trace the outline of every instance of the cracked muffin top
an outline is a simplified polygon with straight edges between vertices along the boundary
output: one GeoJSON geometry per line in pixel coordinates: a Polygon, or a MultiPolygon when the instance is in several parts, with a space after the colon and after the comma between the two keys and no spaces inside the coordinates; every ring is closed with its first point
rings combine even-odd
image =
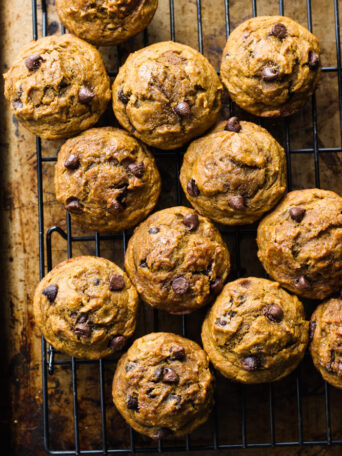
{"type": "Polygon", "coordinates": [[[268,274],[285,288],[301,296],[314,299],[322,299],[339,290],[342,283],[342,198],[334,192],[317,189],[307,189],[288,193],[276,209],[262,220],[258,228],[257,239],[258,249],[258,256],[268,274]]]}
{"type": "Polygon", "coordinates": [[[227,121],[221,122],[207,135],[192,142],[185,155],[180,175],[180,180],[184,191],[189,201],[198,212],[220,223],[228,225],[240,225],[253,222],[257,220],[277,203],[286,189],[286,159],[284,150],[279,144],[264,128],[249,122],[241,121],[236,117],[232,117],[227,121]]]}
{"type": "Polygon", "coordinates": [[[116,370],[113,383],[113,399],[117,408],[124,418],[135,430],[156,440],[170,436],[182,436],[188,434],[201,424],[206,421],[211,411],[213,403],[213,389],[214,379],[209,368],[209,361],[205,352],[193,341],[171,333],[151,333],[135,341],[128,351],[119,360],[116,370]]]}
{"type": "Polygon", "coordinates": [[[58,36],[49,36],[27,44],[21,51],[10,70],[5,75],[5,96],[10,103],[11,110],[24,127],[36,135],[49,139],[67,138],[84,130],[96,123],[105,110],[111,95],[109,79],[100,53],[91,45],[70,34],[58,36]]]}
{"type": "Polygon", "coordinates": [[[79,358],[97,359],[107,356],[124,348],[127,338],[131,336],[135,330],[138,301],[138,295],[126,274],[115,264],[104,258],[84,256],[69,259],[59,264],[44,277],[35,290],[33,307],[35,322],[48,342],[57,350],[79,358]]]}
{"type": "Polygon", "coordinates": [[[72,0],[56,0],[56,8],[61,21],[70,32],[85,40],[97,45],[116,45],[125,41],[145,29],[152,19],[158,6],[158,0],[72,0]]]}
{"type": "Polygon", "coordinates": [[[197,214],[191,209],[184,207],[172,207],[155,213],[136,228],[133,235],[129,241],[125,259],[125,266],[127,273],[136,287],[142,299],[152,306],[173,314],[186,314],[203,306],[212,300],[221,290],[230,269],[230,257],[226,246],[219,232],[209,220],[197,214]]]}
{"type": "Polygon", "coordinates": [[[115,115],[122,126],[147,144],[162,149],[173,149],[181,146],[195,137],[201,134],[215,123],[221,106],[222,86],[215,70],[206,58],[197,51],[185,45],[174,42],[161,42],[149,46],[131,54],[119,71],[118,75],[113,84],[113,107],[115,115]]]}
{"type": "Polygon", "coordinates": [[[154,207],[159,196],[161,184],[160,177],[154,158],[146,146],[123,130],[107,127],[90,129],[78,136],[70,139],[60,149],[55,170],[55,188],[57,200],[64,204],[74,220],[89,229],[102,232],[117,231],[129,228],[142,221],[154,207]]]}
{"type": "Polygon", "coordinates": [[[221,78],[231,97],[240,107],[256,115],[268,117],[287,116],[298,110],[304,105],[315,89],[320,76],[321,67],[320,60],[320,51],[317,38],[305,28],[289,18],[281,16],[263,16],[250,19],[239,25],[230,35],[223,52],[221,68],[221,78]]]}
{"type": "Polygon", "coordinates": [[[310,324],[310,340],[311,338],[310,350],[315,366],[320,372],[323,378],[332,385],[338,388],[342,388],[342,353],[341,349],[342,343],[342,298],[337,299],[335,298],[327,301],[318,306],[312,316],[310,324]]]}
{"type": "Polygon", "coordinates": [[[308,340],[308,323],[305,319],[303,306],[296,296],[291,295],[281,288],[279,284],[265,279],[250,277],[236,280],[227,284],[217,299],[204,320],[202,331],[203,346],[214,366],[225,376],[233,380],[245,383],[261,383],[279,380],[294,370],[304,356],[308,340]]]}

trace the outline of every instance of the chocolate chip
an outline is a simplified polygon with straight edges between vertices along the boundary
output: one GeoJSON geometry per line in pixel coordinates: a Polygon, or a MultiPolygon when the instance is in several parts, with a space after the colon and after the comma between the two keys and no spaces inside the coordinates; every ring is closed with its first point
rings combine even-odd
{"type": "Polygon", "coordinates": [[[177,360],[182,361],[184,360],[186,356],[185,351],[183,347],[179,345],[175,345],[170,348],[171,355],[170,358],[172,360],[177,360]]]}
{"type": "Polygon", "coordinates": [[[88,319],[88,315],[86,314],[81,314],[77,321],[77,323],[85,323],[88,319]]]}
{"type": "Polygon", "coordinates": [[[218,278],[216,280],[210,284],[210,288],[211,292],[215,294],[219,294],[221,291],[223,287],[223,280],[218,278]]]}
{"type": "Polygon", "coordinates": [[[51,303],[55,301],[58,291],[58,285],[54,284],[52,284],[45,288],[42,292],[42,294],[46,296],[47,298],[51,303]]]}
{"type": "Polygon", "coordinates": [[[240,284],[242,286],[246,288],[248,288],[251,284],[250,280],[246,279],[245,279],[241,281],[240,284]]]}
{"type": "Polygon", "coordinates": [[[115,351],[119,351],[123,349],[125,347],[126,343],[126,339],[124,336],[118,335],[112,338],[109,344],[109,347],[113,349],[115,351]]]}
{"type": "Polygon", "coordinates": [[[227,123],[224,129],[227,131],[236,132],[236,133],[240,132],[241,128],[240,122],[238,117],[230,117],[232,118],[228,119],[227,123]]]}
{"type": "Polygon", "coordinates": [[[66,208],[69,212],[74,213],[78,213],[82,212],[83,206],[83,205],[79,200],[79,199],[75,197],[72,197],[67,200],[66,208]]]}
{"type": "Polygon", "coordinates": [[[80,103],[84,104],[90,102],[95,96],[95,94],[90,88],[86,86],[82,86],[79,91],[78,96],[80,103]]]}
{"type": "Polygon", "coordinates": [[[277,23],[272,27],[272,31],[271,34],[276,37],[280,39],[284,39],[287,35],[287,30],[286,26],[282,23],[277,23]]]}
{"type": "Polygon", "coordinates": [[[163,375],[163,371],[164,369],[159,367],[155,370],[152,380],[154,382],[158,382],[162,379],[163,375]]]}
{"type": "Polygon", "coordinates": [[[123,289],[125,285],[124,277],[122,275],[116,274],[114,274],[110,276],[109,281],[109,287],[111,291],[119,291],[123,289]]]}
{"type": "Polygon", "coordinates": [[[189,231],[193,231],[198,227],[199,223],[198,215],[194,213],[190,213],[192,214],[187,214],[183,219],[183,224],[189,228],[189,231]]]}
{"type": "Polygon", "coordinates": [[[84,322],[86,323],[77,323],[74,328],[73,330],[75,334],[81,337],[87,337],[89,336],[91,332],[91,328],[89,327],[88,322],[84,322]]]}
{"type": "Polygon", "coordinates": [[[33,54],[25,59],[25,65],[29,71],[33,71],[37,70],[40,66],[43,60],[43,59],[40,55],[36,54],[33,54]]]}
{"type": "Polygon", "coordinates": [[[148,234],[155,234],[159,233],[160,229],[159,231],[159,228],[153,227],[151,227],[148,232],[150,233],[148,234]]]}
{"type": "Polygon", "coordinates": [[[178,383],[179,379],[179,377],[177,373],[176,373],[174,369],[167,367],[163,369],[163,373],[162,380],[164,383],[168,383],[172,384],[174,383],[178,383]]]}
{"type": "Polygon", "coordinates": [[[172,431],[168,428],[164,427],[159,429],[153,434],[152,439],[157,440],[159,440],[165,438],[170,435],[172,431]]]}
{"type": "Polygon", "coordinates": [[[232,208],[237,210],[241,210],[245,209],[246,205],[245,204],[245,198],[241,195],[238,195],[231,197],[228,202],[228,205],[232,208]]]}
{"type": "Polygon", "coordinates": [[[319,56],[314,52],[310,50],[308,59],[309,68],[311,69],[315,69],[319,66],[320,62],[319,56]]]}
{"type": "Polygon", "coordinates": [[[270,321],[275,322],[279,322],[283,320],[284,314],[282,309],[279,305],[275,304],[268,306],[263,309],[263,313],[270,321]]]}
{"type": "Polygon", "coordinates": [[[252,355],[251,356],[247,356],[242,362],[242,366],[245,370],[249,371],[253,371],[258,369],[260,366],[260,362],[258,358],[252,355]]]}
{"type": "Polygon", "coordinates": [[[301,290],[305,290],[313,288],[312,287],[310,280],[304,275],[296,279],[295,279],[294,283],[297,288],[301,290]]]}
{"type": "Polygon", "coordinates": [[[269,82],[273,81],[273,80],[277,79],[277,78],[279,74],[279,70],[276,69],[272,67],[264,67],[261,72],[261,76],[264,81],[269,82]]]}
{"type": "Polygon", "coordinates": [[[313,340],[314,335],[317,324],[315,321],[311,321],[309,325],[309,339],[312,340],[313,340]]]}
{"type": "Polygon", "coordinates": [[[187,191],[190,196],[194,197],[198,197],[200,193],[200,192],[196,184],[196,181],[193,179],[192,179],[188,182],[187,187],[187,191]]]}
{"type": "Polygon", "coordinates": [[[132,163],[128,165],[128,168],[131,173],[135,176],[139,178],[140,178],[144,175],[145,169],[145,167],[144,162],[141,162],[137,163],[132,163]]]}
{"type": "Polygon", "coordinates": [[[302,221],[305,215],[306,211],[304,208],[298,207],[294,207],[290,208],[289,212],[292,219],[299,223],[302,221]]]}
{"type": "Polygon", "coordinates": [[[98,278],[97,277],[94,281],[94,286],[98,286],[100,283],[100,279],[98,278]]]}
{"type": "Polygon", "coordinates": [[[124,211],[124,207],[119,201],[115,200],[114,201],[113,200],[108,208],[108,212],[109,212],[114,215],[118,214],[123,211],[124,211]]]}
{"type": "Polygon", "coordinates": [[[123,89],[121,88],[118,93],[118,97],[121,102],[126,105],[129,101],[129,96],[125,95],[123,89]]]}
{"type": "Polygon", "coordinates": [[[179,295],[183,295],[184,294],[188,291],[189,287],[189,283],[187,279],[185,277],[181,276],[173,280],[172,284],[172,288],[175,293],[179,295]]]}
{"type": "Polygon", "coordinates": [[[140,267],[142,268],[146,268],[147,266],[146,258],[144,261],[143,259],[140,263],[140,267]]]}
{"type": "Polygon", "coordinates": [[[215,325],[221,326],[222,327],[227,325],[227,321],[222,318],[217,318],[215,321],[215,325]]]}
{"type": "Polygon", "coordinates": [[[23,107],[23,103],[19,100],[15,100],[12,104],[12,107],[15,109],[19,109],[23,107]]]}
{"type": "Polygon", "coordinates": [[[182,398],[181,396],[174,394],[170,394],[167,396],[167,400],[170,401],[175,402],[175,404],[174,404],[176,409],[179,409],[180,407],[181,402],[182,398]]]}
{"type": "Polygon", "coordinates": [[[174,110],[179,116],[183,117],[187,117],[191,115],[191,111],[190,106],[187,102],[182,102],[178,104],[177,104],[174,110]]]}
{"type": "Polygon", "coordinates": [[[132,396],[128,395],[126,401],[127,408],[131,410],[138,410],[138,398],[136,396],[132,396]]]}
{"type": "Polygon", "coordinates": [[[68,169],[74,170],[77,169],[80,165],[80,161],[79,156],[74,154],[70,154],[66,160],[65,159],[64,166],[68,169]]]}

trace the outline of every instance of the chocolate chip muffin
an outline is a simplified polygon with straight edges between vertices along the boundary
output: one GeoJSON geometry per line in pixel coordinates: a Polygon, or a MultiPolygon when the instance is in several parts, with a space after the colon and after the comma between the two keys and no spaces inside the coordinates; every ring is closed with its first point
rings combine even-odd
{"type": "Polygon", "coordinates": [[[135,341],[128,351],[120,358],[115,374],[113,384],[113,399],[117,408],[126,421],[138,432],[157,440],[170,436],[176,437],[186,435],[206,421],[211,411],[213,402],[213,387],[214,379],[209,368],[209,361],[207,355],[195,342],[171,333],[151,333],[135,341]]]}
{"type": "Polygon", "coordinates": [[[10,70],[5,75],[5,96],[10,103],[11,110],[24,127],[36,135],[49,139],[67,138],[84,130],[96,123],[106,108],[111,96],[109,79],[100,53],[91,45],[70,34],[59,36],[49,36],[27,44],[21,51],[10,70]]]}
{"type": "Polygon", "coordinates": [[[310,340],[311,338],[310,350],[315,366],[320,372],[323,378],[332,385],[338,388],[342,388],[342,298],[335,298],[327,301],[318,306],[312,316],[310,324],[310,340]]]}
{"type": "Polygon", "coordinates": [[[258,248],[258,257],[269,275],[287,289],[301,296],[314,299],[323,299],[338,290],[342,283],[342,198],[334,192],[317,189],[307,189],[288,193],[284,199],[276,209],[262,220],[258,228],[257,238],[258,248]]]}
{"type": "Polygon", "coordinates": [[[47,341],[57,350],[79,358],[97,359],[107,356],[124,348],[127,338],[131,336],[135,330],[138,301],[137,292],[124,272],[115,264],[103,258],[87,256],[82,256],[69,259],[59,264],[46,275],[36,288],[33,306],[35,321],[47,341]]]}
{"type": "Polygon", "coordinates": [[[300,109],[312,94],[316,87],[321,73],[320,50],[317,38],[305,28],[289,18],[281,16],[265,16],[250,19],[241,24],[231,33],[223,52],[221,68],[221,78],[231,97],[239,106],[255,115],[268,117],[287,116],[300,109]]]}
{"type": "Polygon", "coordinates": [[[96,45],[116,45],[125,41],[145,29],[153,18],[158,5],[158,0],[72,0],[56,0],[56,4],[57,12],[61,21],[71,33],[96,45]]]}
{"type": "Polygon", "coordinates": [[[147,144],[162,149],[173,149],[181,146],[195,137],[201,134],[215,123],[221,106],[221,99],[222,87],[215,70],[206,58],[197,51],[183,44],[172,42],[160,42],[142,49],[130,55],[124,65],[120,68],[119,73],[113,84],[113,109],[118,120],[122,126],[147,144]]]}
{"type": "Polygon", "coordinates": [[[212,300],[221,290],[230,269],[230,257],[226,246],[219,232],[208,219],[198,215],[191,209],[184,207],[172,207],[153,214],[147,220],[137,227],[128,244],[125,260],[126,271],[137,289],[142,299],[152,306],[173,314],[186,314],[203,306],[212,300]]]}
{"type": "Polygon", "coordinates": [[[204,348],[213,364],[224,376],[236,381],[247,383],[259,383],[275,381],[284,377],[294,370],[303,357],[308,341],[308,323],[305,319],[303,306],[296,296],[291,295],[282,289],[278,283],[263,279],[251,277],[237,280],[226,285],[209,312],[204,321],[202,329],[202,339],[204,348]]]}
{"type": "Polygon", "coordinates": [[[110,127],[90,129],[78,136],[70,139],[63,145],[59,153],[55,171],[55,188],[57,200],[64,204],[74,220],[89,229],[102,232],[123,230],[133,226],[143,220],[154,207],[159,196],[161,184],[160,177],[154,158],[145,146],[125,131],[110,127]]]}
{"type": "Polygon", "coordinates": [[[241,121],[236,117],[232,117],[227,121],[219,123],[216,128],[207,135],[192,142],[185,155],[180,175],[180,180],[184,191],[192,206],[201,214],[226,225],[240,225],[254,222],[277,203],[286,189],[286,158],[284,150],[274,138],[263,128],[253,123],[241,121]]]}

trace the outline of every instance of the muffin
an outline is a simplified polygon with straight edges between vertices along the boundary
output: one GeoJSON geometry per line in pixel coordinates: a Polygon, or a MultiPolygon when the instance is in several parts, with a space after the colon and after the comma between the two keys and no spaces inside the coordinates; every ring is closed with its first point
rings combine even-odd
{"type": "Polygon", "coordinates": [[[171,436],[176,437],[186,435],[206,421],[211,411],[213,403],[213,387],[214,379],[209,368],[209,361],[205,352],[194,342],[174,334],[161,332],[149,334],[136,340],[126,353],[120,359],[117,366],[113,382],[113,400],[119,412],[133,429],[156,440],[171,436]]]}
{"type": "Polygon", "coordinates": [[[312,316],[310,324],[310,340],[311,338],[310,350],[314,364],[321,374],[324,380],[325,380],[335,387],[342,388],[342,353],[341,349],[342,343],[342,298],[335,298],[327,301],[318,306],[312,316]]]}
{"type": "Polygon", "coordinates": [[[262,220],[259,225],[257,234],[258,256],[268,274],[285,288],[303,297],[314,299],[322,299],[339,290],[342,283],[342,198],[333,192],[317,189],[308,189],[289,192],[276,209],[262,220]]]}
{"type": "Polygon", "coordinates": [[[56,0],[56,4],[57,12],[61,21],[70,32],[85,40],[97,45],[116,45],[125,41],[145,29],[153,18],[158,5],[158,0],[72,0],[56,0]]]}
{"type": "Polygon", "coordinates": [[[35,290],[33,306],[35,321],[47,341],[57,350],[79,358],[97,359],[107,356],[124,348],[127,338],[131,336],[135,330],[138,301],[137,292],[124,272],[115,264],[103,258],[87,256],[82,256],[69,259],[59,264],[44,277],[35,290]]]}
{"type": "Polygon", "coordinates": [[[84,130],[96,123],[106,108],[111,96],[110,83],[101,55],[93,46],[70,34],[59,36],[50,36],[28,43],[21,51],[10,70],[5,75],[5,96],[9,102],[13,113],[23,126],[36,135],[49,139],[67,138],[84,130]]]}
{"type": "Polygon", "coordinates": [[[239,225],[251,223],[257,220],[277,203],[286,189],[286,158],[284,150],[274,138],[263,128],[253,123],[241,121],[236,117],[232,117],[227,121],[219,123],[216,128],[207,135],[192,142],[185,155],[180,175],[181,185],[188,199],[192,205],[199,213],[225,225],[239,225]]]}
{"type": "Polygon", "coordinates": [[[226,246],[219,232],[208,219],[198,215],[191,209],[184,207],[172,207],[155,213],[136,228],[129,242],[125,258],[125,266],[127,273],[136,287],[141,298],[149,305],[173,314],[186,314],[207,304],[220,292],[230,269],[230,257],[226,246]]]}
{"type": "Polygon", "coordinates": [[[160,42],[142,49],[130,55],[119,71],[118,75],[113,84],[113,108],[117,119],[123,127],[147,144],[162,149],[173,149],[181,146],[195,137],[200,135],[215,123],[221,106],[222,87],[215,70],[206,58],[197,51],[185,45],[174,42],[160,42]]]}
{"type": "Polygon", "coordinates": [[[267,117],[288,116],[298,110],[305,104],[316,88],[320,75],[321,69],[319,44],[317,38],[305,28],[289,18],[281,16],[264,16],[250,19],[239,25],[231,34],[224,49],[221,66],[221,78],[231,97],[240,107],[255,115],[267,117]]]}
{"type": "Polygon", "coordinates": [[[237,280],[226,285],[204,320],[202,331],[202,338],[203,346],[215,368],[223,375],[235,381],[246,383],[261,383],[279,380],[292,372],[303,358],[308,340],[308,323],[305,319],[303,306],[296,296],[291,295],[281,288],[279,284],[265,279],[251,277],[237,280]]]}
{"type": "Polygon", "coordinates": [[[55,170],[55,188],[57,200],[64,204],[74,220],[88,229],[102,232],[117,231],[129,228],[142,221],[154,207],[159,196],[161,184],[160,176],[153,157],[148,148],[125,131],[110,127],[90,129],[78,136],[70,139],[63,145],[58,155],[58,159],[55,170]]]}

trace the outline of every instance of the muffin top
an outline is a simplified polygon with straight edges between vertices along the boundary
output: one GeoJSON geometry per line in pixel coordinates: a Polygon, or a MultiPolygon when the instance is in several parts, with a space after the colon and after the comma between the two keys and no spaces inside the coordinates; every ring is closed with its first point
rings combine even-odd
{"type": "Polygon", "coordinates": [[[189,433],[195,428],[206,420],[212,408],[213,400],[213,377],[210,371],[208,358],[204,351],[193,341],[171,333],[151,333],[135,341],[128,351],[120,358],[115,374],[113,384],[113,397],[115,405],[128,423],[137,431],[154,439],[164,438],[170,435],[181,436],[189,433]]]}
{"type": "Polygon", "coordinates": [[[249,19],[241,24],[231,33],[223,52],[221,68],[221,78],[231,97],[240,107],[256,115],[269,117],[289,115],[301,108],[313,92],[320,77],[320,51],[317,38],[306,29],[291,19],[283,16],[262,16],[249,19]]]}
{"type": "Polygon", "coordinates": [[[184,191],[188,199],[198,212],[218,222],[228,225],[238,225],[254,222],[277,203],[286,189],[286,159],[284,150],[274,138],[263,128],[250,122],[241,121],[236,117],[232,117],[227,121],[221,122],[207,135],[192,142],[185,155],[180,175],[180,180],[184,191]]]}
{"type": "Polygon", "coordinates": [[[250,277],[237,280],[226,285],[209,312],[203,324],[202,333],[203,346],[214,366],[226,377],[245,383],[260,383],[278,380],[289,374],[298,364],[303,357],[308,340],[308,323],[305,319],[303,306],[296,296],[291,295],[282,289],[278,283],[263,279],[250,277]]]}
{"type": "Polygon", "coordinates": [[[218,115],[221,105],[221,99],[222,87],[215,70],[206,58],[197,51],[185,45],[174,42],[160,42],[144,48],[130,55],[120,70],[113,86],[113,109],[118,120],[122,126],[147,144],[164,149],[173,149],[181,146],[213,125],[218,115]]]}
{"type": "Polygon", "coordinates": [[[89,229],[100,231],[118,231],[134,226],[146,217],[153,208],[159,196],[161,184],[160,177],[154,158],[145,146],[125,131],[110,127],[90,129],[78,136],[70,139],[63,145],[58,155],[58,159],[55,170],[55,188],[57,200],[64,204],[74,220],[89,229]]]}
{"type": "Polygon", "coordinates": [[[70,34],[58,36],[49,36],[27,44],[21,51],[10,70],[5,75],[5,95],[11,105],[11,109],[20,122],[33,133],[47,139],[55,139],[69,137],[95,124],[105,109],[110,98],[110,82],[100,53],[91,45],[70,34]]]}

